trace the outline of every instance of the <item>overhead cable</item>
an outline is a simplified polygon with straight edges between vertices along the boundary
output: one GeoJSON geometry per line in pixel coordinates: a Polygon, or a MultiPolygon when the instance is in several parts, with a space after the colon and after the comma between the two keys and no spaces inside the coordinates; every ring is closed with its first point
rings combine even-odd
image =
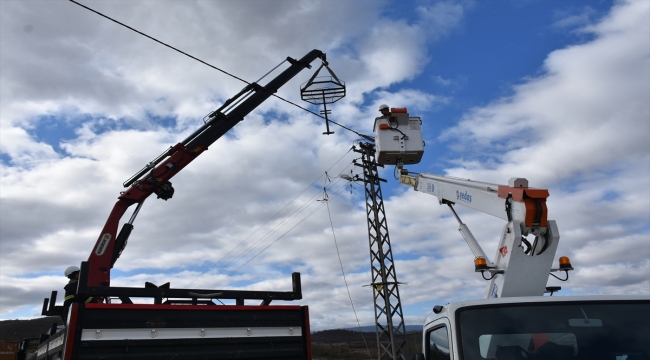
{"type": "MultiPolygon", "coordinates": [[[[249,82],[198,58],[187,53],[181,50],[144,33],[93,9],[74,0],[68,0],[71,2],[114,22],[131,30],[156,42],[169,48],[174,50],[199,62],[221,72],[245,83],[250,84],[249,82]]],[[[290,104],[310,113],[323,119],[329,120],[329,122],[354,133],[370,141],[375,141],[371,137],[367,136],[345,126],[328,119],[321,115],[315,112],[305,108],[295,103],[281,97],[275,94],[271,95],[290,104]]]]}
{"type": "Polygon", "coordinates": [[[78,5],[107,19],[125,27],[135,32],[163,45],[206,65],[225,74],[230,76],[243,82],[247,84],[251,84],[250,83],[240,78],[217,67],[208,63],[181,50],[159,40],[127,25],[95,10],[74,0],[69,0],[69,1],[78,5]]]}
{"type": "MultiPolygon", "coordinates": [[[[260,251],[251,258],[234,270],[230,272],[230,276],[231,275],[237,272],[242,268],[260,255],[265,251],[272,246],[281,239],[287,234],[299,225],[301,224],[323,207],[325,206],[326,202],[322,202],[317,208],[311,211],[308,215],[303,218],[297,223],[260,251]]],[[[345,190],[345,186],[341,186],[330,198],[331,199],[335,198],[345,190]]],[[[216,284],[211,287],[215,288],[225,281],[228,278],[226,277],[216,284]]]]}
{"type": "Polygon", "coordinates": [[[289,216],[253,244],[248,247],[245,251],[241,253],[233,260],[221,269],[222,273],[213,275],[209,279],[204,281],[201,285],[201,287],[211,279],[219,275],[223,276],[222,280],[217,283],[217,285],[211,286],[214,288],[234,274],[242,267],[247,264],[256,257],[305,220],[313,215],[316,211],[322,207],[322,204],[301,219],[294,225],[269,245],[259,252],[236,269],[234,270],[228,268],[238,262],[267,240],[274,234],[297,217],[300,214],[310,206],[315,203],[321,200],[314,200],[320,193],[317,192],[315,195],[296,210],[289,216]]]}
{"type": "MultiPolygon", "coordinates": [[[[337,240],[335,234],[331,212],[329,206],[329,198],[326,191],[326,184],[323,190],[324,194],[324,200],[323,200],[326,204],[330,223],[334,242],[343,278],[352,309],[365,345],[370,359],[371,355],[364,335],[358,317],[349,288],[344,269],[339,249],[337,240]]],[[[327,172],[325,172],[326,180],[328,179],[327,172]]]]}
{"type": "MultiPolygon", "coordinates": [[[[290,201],[279,210],[264,223],[233,248],[229,252],[213,263],[196,278],[183,287],[187,288],[205,274],[216,266],[234,251],[241,246],[264,226],[279,215],[279,214],[308,190],[318,181],[324,176],[322,174],[316,179],[290,201]]],[[[343,154],[339,159],[325,171],[329,171],[345,157],[352,149],[351,148],[343,154]]],[[[317,194],[291,214],[289,218],[293,218],[300,209],[312,200],[317,194]]],[[[241,258],[241,254],[236,258],[221,269],[227,269],[233,262],[238,260],[241,258]]],[[[203,281],[203,282],[200,286],[211,280],[215,276],[219,274],[216,274],[203,281]]],[[[284,225],[286,220],[275,227],[271,232],[275,232],[277,227],[284,225]]],[[[241,253],[249,253],[251,245],[241,253]]],[[[264,239],[271,235],[268,233],[261,238],[264,239]]],[[[251,246],[255,247],[259,240],[251,246]]]]}

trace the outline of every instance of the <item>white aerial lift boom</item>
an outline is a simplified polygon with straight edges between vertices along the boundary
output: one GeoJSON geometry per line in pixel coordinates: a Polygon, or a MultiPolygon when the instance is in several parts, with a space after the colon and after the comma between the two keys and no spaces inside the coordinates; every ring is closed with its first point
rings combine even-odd
{"type": "Polygon", "coordinates": [[[559,241],[559,233],[555,221],[547,219],[546,197],[550,196],[547,189],[528,188],[528,180],[521,178],[511,178],[507,186],[445,176],[428,174],[411,174],[402,166],[418,163],[423,156],[424,144],[422,140],[421,118],[409,116],[407,108],[392,108],[390,115],[375,118],[374,131],[377,148],[377,162],[382,165],[395,164],[399,170],[400,176],[399,181],[419,191],[436,196],[441,204],[448,204],[459,223],[459,230],[474,254],[476,271],[481,272],[484,278],[490,282],[485,296],[491,298],[544,295],[549,271],[563,270],[567,272],[572,269],[568,258],[563,256],[559,269],[550,269],[559,241]],[[455,204],[471,208],[507,221],[503,229],[494,261],[490,261],[469,229],[462,221],[454,209],[455,204]],[[527,240],[526,236],[534,236],[532,243],[527,240]]]}
{"type": "Polygon", "coordinates": [[[560,267],[555,269],[551,268],[559,240],[559,233],[555,220],[547,220],[546,199],[549,195],[548,190],[528,187],[528,180],[521,178],[511,178],[507,185],[499,185],[445,176],[426,174],[411,175],[403,172],[400,176],[400,182],[422,192],[436,196],[441,204],[448,204],[459,223],[459,230],[474,254],[476,271],[482,273],[485,279],[489,279],[490,283],[487,289],[486,297],[494,298],[520,296],[537,296],[545,294],[549,271],[573,270],[567,257],[562,257],[560,267]],[[493,261],[490,261],[466,224],[463,223],[454,209],[453,204],[465,206],[509,221],[503,227],[498,248],[493,261]],[[529,235],[534,237],[532,243],[526,239],[529,235]],[[484,273],[490,273],[489,278],[484,273]]]}
{"type": "Polygon", "coordinates": [[[391,114],[375,119],[374,130],[378,165],[396,165],[399,171],[399,181],[417,191],[436,196],[441,205],[448,205],[459,223],[459,230],[475,256],[475,269],[489,282],[484,299],[458,301],[434,306],[423,325],[422,353],[408,354],[407,359],[418,360],[521,360],[525,359],[546,360],[626,360],[639,359],[650,360],[650,347],[647,340],[650,336],[650,298],[646,295],[543,296],[546,291],[552,294],[560,287],[546,287],[549,274],[563,281],[568,280],[568,271],[573,269],[568,257],[559,257],[559,267],[551,268],[560,238],[556,222],[547,218],[546,198],[550,195],[546,189],[529,188],[527,179],[511,178],[506,186],[426,173],[411,173],[402,167],[406,164],[416,164],[422,159],[424,149],[421,131],[422,122],[419,117],[410,117],[406,109],[391,109],[391,114]],[[455,204],[466,207],[506,220],[494,258],[490,260],[470,231],[454,210],[455,204]],[[567,276],[563,279],[554,275],[554,271],[564,271],[567,276]]]}

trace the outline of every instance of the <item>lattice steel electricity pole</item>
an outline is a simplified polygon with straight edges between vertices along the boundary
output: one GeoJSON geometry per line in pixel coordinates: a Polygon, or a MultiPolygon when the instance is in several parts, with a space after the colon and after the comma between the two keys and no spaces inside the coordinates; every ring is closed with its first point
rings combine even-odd
{"type": "Polygon", "coordinates": [[[361,142],[358,149],[353,150],[362,154],[361,160],[363,164],[354,163],[363,168],[369,241],[370,245],[370,255],[372,279],[371,285],[373,290],[375,318],[379,359],[391,359],[396,360],[401,359],[406,346],[406,333],[396,274],[390,242],[380,183],[385,180],[379,178],[375,158],[375,149],[373,144],[361,142]]]}

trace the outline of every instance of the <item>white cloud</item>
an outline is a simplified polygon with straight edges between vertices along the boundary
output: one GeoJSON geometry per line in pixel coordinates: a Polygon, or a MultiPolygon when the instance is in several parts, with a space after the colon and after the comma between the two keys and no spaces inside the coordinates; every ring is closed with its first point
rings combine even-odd
{"type": "MultiPolygon", "coordinates": [[[[4,292],[10,282],[18,282],[46,269],[53,272],[84,259],[118,193],[115,186],[200,124],[200,118],[241,88],[240,84],[110,23],[92,21],[62,30],[50,22],[40,26],[56,29],[40,34],[42,46],[29,47],[3,40],[3,48],[12,47],[25,56],[37,56],[59,42],[64,50],[57,52],[62,69],[51,76],[41,67],[39,75],[25,80],[29,73],[2,73],[10,82],[27,84],[25,93],[4,92],[14,105],[2,109],[3,126],[8,129],[39,126],[37,118],[43,114],[68,119],[77,130],[77,138],[57,143],[63,154],[51,153],[56,159],[27,169],[22,163],[7,167],[2,176],[2,239],[20,240],[22,246],[3,240],[2,273],[12,277],[2,282],[4,292]],[[176,128],[163,128],[150,115],[176,118],[176,128]],[[47,110],[33,110],[30,101],[42,107],[47,110]],[[74,72],[78,67],[87,73],[74,72]]],[[[188,283],[201,273],[193,270],[199,264],[210,266],[243,240],[347,151],[353,139],[341,129],[332,138],[319,135],[323,124],[273,99],[259,108],[267,117],[254,113],[172,180],[177,192],[169,203],[147,200],[135,224],[136,228],[125,252],[116,265],[115,285],[141,286],[144,281],[161,283],[170,278],[175,286],[188,283]],[[277,115],[291,119],[285,123],[274,120],[277,115]],[[169,274],[169,268],[180,269],[177,275],[169,274]]],[[[260,2],[257,9],[225,2],[226,9],[199,3],[182,6],[169,1],[170,8],[151,7],[154,3],[138,2],[131,6],[117,3],[97,3],[98,10],[132,24],[141,24],[143,31],[163,39],[251,81],[289,54],[295,57],[315,47],[330,51],[330,62],[335,70],[346,62],[331,56],[337,46],[355,36],[366,42],[376,36],[367,26],[377,14],[377,3],[347,3],[325,17],[321,12],[326,3],[304,3],[299,12],[288,2],[267,8],[268,2],[260,2]],[[165,19],[171,15],[208,27],[173,30],[165,19]],[[296,21],[284,21],[288,10],[295,19],[314,27],[314,32],[296,32],[296,21]],[[206,13],[222,17],[222,22],[200,20],[206,13]],[[148,24],[142,23],[143,13],[157,11],[148,24]],[[323,28],[339,29],[332,39],[323,28]],[[270,33],[287,41],[281,47],[270,33]],[[368,18],[358,19],[359,5],[368,18]]],[[[278,284],[263,280],[271,276],[285,282],[290,278],[285,270],[277,271],[279,265],[302,271],[306,295],[313,287],[305,280],[317,275],[327,283],[326,289],[337,288],[337,296],[330,301],[348,312],[339,277],[333,277],[339,270],[323,208],[309,218],[305,217],[319,204],[312,198],[310,207],[272,234],[270,227],[288,216],[299,206],[294,203],[275,220],[248,239],[233,255],[260,244],[224,270],[221,262],[196,281],[207,286],[238,286],[244,281],[250,287],[269,288],[278,284]],[[239,268],[300,221],[306,220],[247,265],[239,268]],[[219,269],[228,276],[214,276],[219,269]]],[[[331,202],[344,262],[358,279],[366,277],[367,242],[363,215],[345,192],[331,202]]],[[[69,22],[96,16],[58,2],[46,11],[61,13],[60,21],[69,16],[69,22]]],[[[398,83],[424,65],[415,63],[390,79],[398,83]]],[[[288,83],[280,94],[296,101],[296,84],[288,83]]],[[[350,154],[331,170],[335,175],[345,170],[354,155],[350,154]]],[[[320,181],[300,198],[299,204],[320,193],[320,181]]],[[[8,146],[2,152],[15,160],[26,151],[8,146]]],[[[373,80],[356,88],[365,93],[385,83],[373,80]]],[[[341,114],[358,114],[358,110],[341,101],[341,114]]],[[[25,142],[48,149],[52,146],[25,135],[25,142]]],[[[3,14],[23,10],[20,4],[4,5],[3,14]]],[[[22,66],[16,58],[8,58],[7,62],[16,68],[22,66]]],[[[3,307],[3,316],[9,316],[15,305],[3,307]]],[[[362,70],[367,73],[377,72],[372,63],[362,70]]],[[[20,298],[25,302],[41,300],[31,295],[20,298]]],[[[3,17],[3,25],[10,26],[17,21],[3,17]]],[[[326,311],[332,307],[315,304],[314,308],[326,311]]],[[[398,41],[407,47],[411,39],[404,38],[398,41]]],[[[393,27],[392,19],[381,23],[393,27]]]]}
{"type": "MultiPolygon", "coordinates": [[[[612,167],[623,160],[634,158],[641,162],[650,151],[647,136],[650,131],[650,106],[645,95],[650,94],[650,86],[647,80],[650,76],[648,39],[647,2],[639,1],[627,6],[616,6],[611,16],[601,24],[591,27],[597,38],[591,42],[554,51],[545,62],[546,73],[515,88],[515,94],[482,108],[476,108],[462,119],[460,123],[443,134],[443,139],[452,139],[470,157],[479,153],[495,160],[495,165],[489,168],[479,165],[481,178],[494,178],[494,172],[524,173],[542,184],[551,184],[566,178],[605,167],[612,167]]],[[[448,170],[456,176],[464,172],[461,168],[448,170]]]]}
{"type": "MultiPolygon", "coordinates": [[[[0,222],[2,318],[35,310],[43,297],[64,285],[61,269],[85,259],[120,190],[119,185],[138,169],[199,126],[203,116],[241,89],[242,84],[66,1],[43,2],[37,8],[23,2],[2,1],[2,9],[1,153],[12,161],[2,165],[0,222]],[[75,129],[75,138],[48,143],[32,136],[42,116],[57,117],[75,129]],[[164,126],[159,118],[174,119],[174,125],[164,126]]],[[[527,176],[533,186],[552,188],[548,207],[561,226],[563,251],[574,258],[577,279],[587,281],[575,292],[614,292],[623,289],[648,289],[641,275],[647,268],[647,252],[637,251],[632,258],[625,255],[647,240],[648,173],[647,136],[648,102],[647,32],[637,30],[647,28],[647,7],[644,2],[620,3],[606,19],[590,29],[596,40],[553,52],[545,62],[545,73],[514,89],[515,96],[472,111],[442,139],[467,150],[448,173],[501,183],[511,176],[527,176]],[[607,284],[599,288],[596,279],[600,270],[610,273],[607,284]],[[494,167],[477,160],[476,153],[491,156],[494,167]],[[599,248],[609,249],[613,256],[605,258],[599,248]]],[[[302,272],[304,301],[311,309],[312,329],[356,326],[342,279],[326,207],[306,217],[320,205],[323,178],[308,186],[343,156],[329,174],[338,176],[358,153],[345,153],[355,137],[336,127],[334,136],[322,136],[323,122],[272,98],[172,180],[176,194],[169,202],[148,199],[135,223],[136,228],[114,272],[114,285],[142,286],[144,281],[196,286],[280,290],[290,290],[290,271],[302,272]],[[304,204],[310,205],[284,226],[272,230],[304,204]],[[308,189],[268,224],[263,224],[304,189],[308,189]],[[216,262],[239,244],[222,262],[216,262]],[[242,253],[241,259],[223,268],[242,253]]],[[[91,3],[97,9],[244,78],[254,80],[287,56],[298,57],[315,47],[326,51],[333,70],[348,83],[348,97],[333,106],[336,120],[368,134],[380,102],[409,107],[412,114],[436,110],[447,103],[449,98],[409,86],[388,92],[387,87],[417,78],[430,58],[427,44],[454,29],[469,5],[442,1],[420,11],[417,21],[381,17],[382,2],[301,2],[204,2],[114,1],[91,3]]],[[[400,288],[404,305],[429,309],[428,303],[482,296],[484,283],[472,272],[472,257],[447,209],[426,195],[406,190],[385,200],[399,280],[410,284],[400,288]]],[[[351,196],[346,190],[333,197],[341,182],[330,189],[330,209],[350,290],[362,325],[373,322],[372,294],[368,286],[368,243],[362,185],[351,196]]],[[[460,210],[460,214],[490,255],[503,225],[486,216],[460,210]]],[[[299,102],[297,88],[311,72],[306,71],[280,90],[279,95],[299,102]]],[[[414,322],[425,314],[407,315],[414,322]]]]}
{"type": "Polygon", "coordinates": [[[575,281],[578,293],[617,292],[614,287],[636,284],[635,292],[649,293],[646,268],[650,253],[648,228],[650,215],[650,144],[647,139],[650,132],[650,65],[650,24],[647,20],[650,12],[650,3],[643,1],[620,2],[603,21],[584,29],[596,37],[593,41],[552,52],[545,61],[544,73],[516,87],[513,95],[472,111],[465,115],[458,125],[447,130],[440,139],[453,143],[462,155],[452,161],[454,167],[447,169],[449,175],[501,183],[514,176],[526,176],[533,187],[550,188],[549,218],[557,219],[562,236],[558,254],[572,255],[579,269],[575,281]],[[598,290],[597,278],[603,288],[598,290]]]}
{"type": "Polygon", "coordinates": [[[420,16],[420,26],[428,30],[429,35],[438,38],[447,34],[452,30],[457,27],[462,20],[465,11],[465,7],[471,7],[471,3],[462,4],[449,1],[445,1],[441,2],[437,2],[429,6],[418,6],[416,10],[420,16]]]}
{"type": "Polygon", "coordinates": [[[0,151],[4,153],[11,153],[16,155],[12,159],[13,163],[22,165],[26,167],[30,167],[47,160],[55,159],[59,157],[50,145],[47,144],[34,142],[32,138],[28,135],[24,129],[15,127],[3,127],[0,136],[0,151]]]}
{"type": "Polygon", "coordinates": [[[581,27],[585,26],[590,24],[596,12],[594,9],[588,6],[586,6],[576,11],[557,11],[555,15],[556,21],[552,25],[552,27],[558,30],[564,30],[568,28],[581,27]]]}

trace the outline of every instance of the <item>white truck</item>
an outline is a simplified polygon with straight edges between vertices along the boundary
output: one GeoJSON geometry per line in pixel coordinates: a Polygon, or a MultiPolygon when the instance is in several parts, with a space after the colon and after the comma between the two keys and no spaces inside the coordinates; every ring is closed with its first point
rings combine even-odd
{"type": "MultiPolygon", "coordinates": [[[[377,118],[374,131],[377,142],[377,159],[390,159],[383,164],[397,164],[400,173],[399,181],[417,191],[436,196],[440,204],[449,206],[459,223],[459,230],[475,256],[475,269],[488,283],[484,299],[463,301],[435,306],[425,321],[423,329],[423,353],[410,355],[412,359],[495,360],[529,359],[552,360],[633,360],[637,359],[650,360],[650,296],[644,295],[604,296],[543,296],[559,291],[561,287],[547,287],[549,274],[565,282],[572,267],[569,258],[564,256],[559,258],[557,267],[552,267],[560,238],[556,222],[547,218],[546,199],[549,195],[548,190],[531,188],[525,178],[511,178],[506,186],[439,175],[409,173],[402,165],[417,163],[422,156],[420,126],[399,126],[399,122],[392,119],[377,118]],[[506,220],[494,258],[489,258],[454,209],[454,205],[461,205],[506,220]],[[414,143],[409,144],[409,139],[416,139],[414,143]]],[[[405,110],[399,115],[405,119],[412,119],[405,110]]]]}

